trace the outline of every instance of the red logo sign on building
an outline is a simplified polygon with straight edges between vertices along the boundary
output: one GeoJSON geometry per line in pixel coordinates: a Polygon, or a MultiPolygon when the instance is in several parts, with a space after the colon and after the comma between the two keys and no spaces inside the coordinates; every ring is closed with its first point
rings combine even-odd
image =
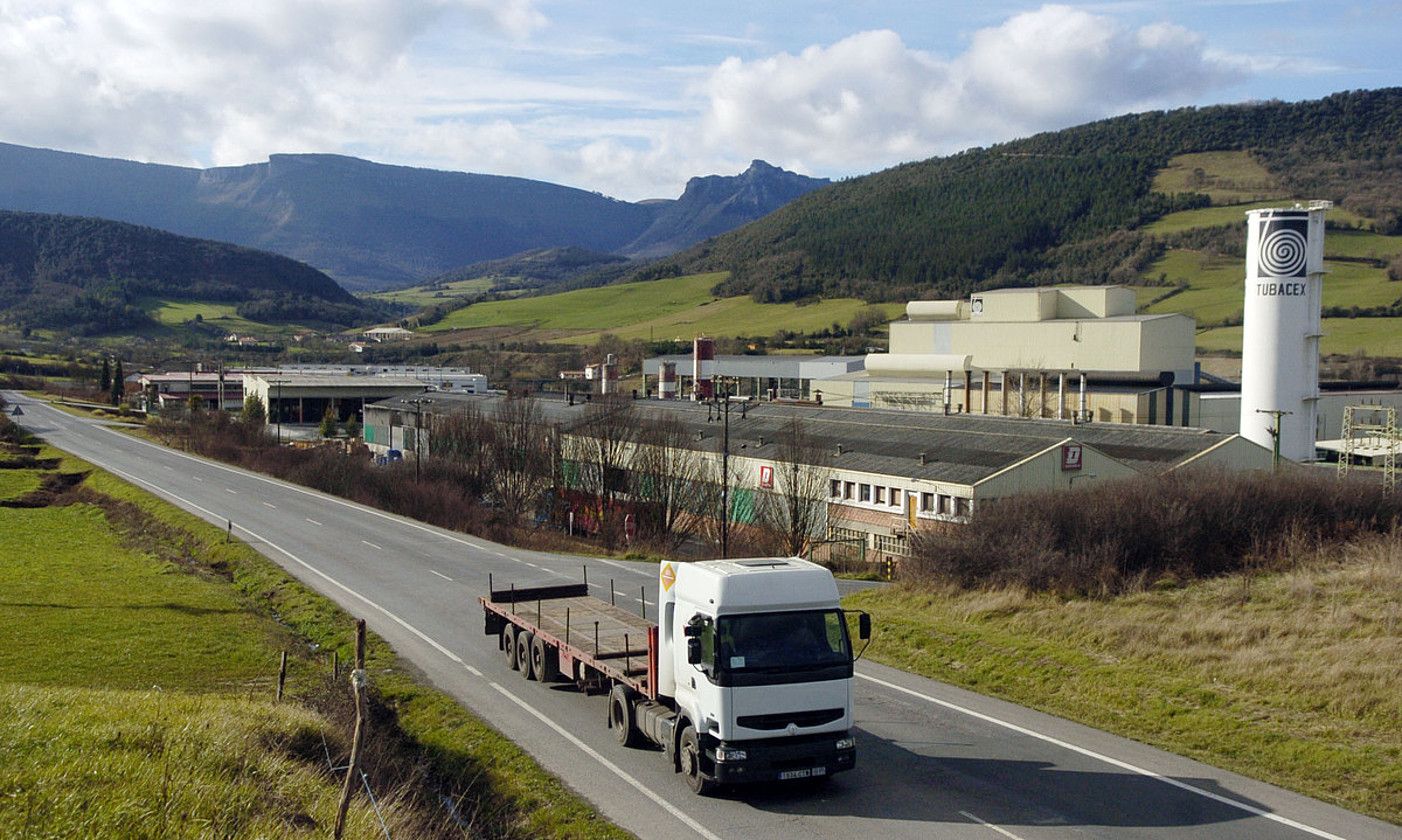
{"type": "Polygon", "coordinates": [[[1064,444],[1061,448],[1061,471],[1077,471],[1082,469],[1083,449],[1082,445],[1078,444],[1064,444]]]}
{"type": "Polygon", "coordinates": [[[774,485],[774,466],[762,465],[759,469],[759,486],[764,489],[772,489],[774,485]]]}

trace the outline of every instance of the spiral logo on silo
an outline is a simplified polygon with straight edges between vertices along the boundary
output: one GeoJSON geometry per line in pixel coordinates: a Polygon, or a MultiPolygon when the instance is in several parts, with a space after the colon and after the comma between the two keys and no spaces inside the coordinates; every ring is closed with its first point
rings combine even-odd
{"type": "Polygon", "coordinates": [[[1304,277],[1306,272],[1308,242],[1306,225],[1282,221],[1275,221],[1264,224],[1259,250],[1259,270],[1262,275],[1273,277],[1304,277]]]}

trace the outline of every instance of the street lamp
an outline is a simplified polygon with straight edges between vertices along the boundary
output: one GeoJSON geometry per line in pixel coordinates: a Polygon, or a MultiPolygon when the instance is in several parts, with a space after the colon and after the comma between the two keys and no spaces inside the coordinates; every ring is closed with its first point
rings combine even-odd
{"type": "Polygon", "coordinates": [[[721,505],[721,543],[722,559],[728,558],[729,524],[729,474],[728,470],[729,452],[729,430],[730,390],[731,380],[727,377],[717,377],[717,388],[713,402],[722,420],[723,425],[722,448],[721,505]],[[714,400],[720,400],[718,405],[714,400]]]}
{"type": "Polygon", "coordinates": [[[414,405],[416,418],[415,423],[414,449],[415,475],[416,484],[420,481],[421,441],[423,429],[422,424],[422,403],[430,400],[415,397],[406,399],[405,402],[414,405]]]}

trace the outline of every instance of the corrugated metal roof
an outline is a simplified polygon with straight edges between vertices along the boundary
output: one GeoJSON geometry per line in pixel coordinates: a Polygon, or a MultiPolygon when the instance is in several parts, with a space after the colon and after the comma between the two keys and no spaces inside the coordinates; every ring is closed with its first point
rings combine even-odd
{"type": "MultiPolygon", "coordinates": [[[[840,469],[970,485],[1069,437],[1143,472],[1163,472],[1231,436],[1199,429],[1121,424],[1072,424],[1067,422],[986,415],[950,415],[875,409],[834,408],[776,402],[751,402],[742,410],[740,402],[732,402],[730,418],[731,454],[760,458],[778,456],[777,439],[795,418],[804,424],[805,432],[829,454],[831,465],[840,469]]],[[[684,424],[698,447],[719,452],[723,426],[717,410],[707,405],[683,401],[640,400],[623,403],[643,415],[672,415],[684,424]]],[[[547,421],[567,428],[585,416],[587,402],[570,406],[564,400],[542,399],[538,402],[547,421]]],[[[423,411],[446,410],[473,402],[488,412],[502,397],[436,394],[423,411]]],[[[408,404],[398,397],[376,404],[405,409],[408,404]]]]}

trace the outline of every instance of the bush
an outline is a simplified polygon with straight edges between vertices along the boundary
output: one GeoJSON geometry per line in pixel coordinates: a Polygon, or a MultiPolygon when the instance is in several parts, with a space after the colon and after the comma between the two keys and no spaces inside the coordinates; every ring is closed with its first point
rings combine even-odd
{"type": "Polygon", "coordinates": [[[1366,532],[1390,532],[1402,519],[1402,498],[1387,495],[1379,483],[1359,481],[1339,482],[1331,475],[1297,470],[1277,475],[1189,469],[1164,476],[1109,482],[1073,492],[1057,491],[1011,497],[983,507],[968,526],[955,530],[922,533],[915,538],[909,567],[915,580],[956,583],[965,586],[1015,586],[1070,595],[1106,595],[1140,588],[1169,575],[1182,579],[1212,576],[1282,562],[1300,542],[1339,543],[1366,532]]]}

